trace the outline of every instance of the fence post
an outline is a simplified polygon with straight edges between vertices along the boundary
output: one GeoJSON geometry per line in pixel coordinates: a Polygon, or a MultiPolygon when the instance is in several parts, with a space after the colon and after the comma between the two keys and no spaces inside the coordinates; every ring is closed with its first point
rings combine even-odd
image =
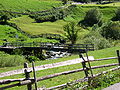
{"type": "MultiPolygon", "coordinates": [[[[27,71],[28,65],[28,63],[24,63],[24,66],[25,70],[24,71],[25,75],[25,79],[30,79],[30,74],[31,70],[30,72],[27,71]]],[[[32,84],[28,84],[27,87],[28,90],[32,90],[32,84]]]]}
{"type": "Polygon", "coordinates": [[[86,65],[86,61],[84,59],[82,54],[80,52],[79,57],[81,58],[85,61],[82,62],[83,69],[86,77],[88,77],[89,72],[87,71],[89,70],[86,65]]]}
{"type": "Polygon", "coordinates": [[[34,77],[35,85],[35,90],[37,90],[37,82],[35,69],[34,62],[32,59],[32,65],[34,77]]]}
{"type": "Polygon", "coordinates": [[[115,51],[117,52],[118,59],[119,67],[120,65],[120,54],[119,50],[115,51]]]}

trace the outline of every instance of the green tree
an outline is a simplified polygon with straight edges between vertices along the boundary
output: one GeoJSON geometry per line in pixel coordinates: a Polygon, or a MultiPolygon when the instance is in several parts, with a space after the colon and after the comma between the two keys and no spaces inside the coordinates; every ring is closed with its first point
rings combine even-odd
{"type": "Polygon", "coordinates": [[[87,12],[86,11],[86,16],[85,16],[83,21],[79,22],[86,26],[93,26],[94,24],[98,24],[100,26],[102,23],[102,14],[99,10],[95,8],[96,9],[92,9],[87,12]]]}
{"type": "Polygon", "coordinates": [[[103,24],[101,32],[101,35],[107,39],[120,40],[120,22],[118,21],[113,21],[115,22],[111,21],[109,22],[108,22],[104,24],[103,24]]]}
{"type": "Polygon", "coordinates": [[[101,49],[107,48],[111,47],[111,45],[109,41],[100,34],[98,30],[96,31],[91,31],[86,35],[84,39],[84,43],[87,43],[94,44],[94,47],[96,50],[101,49]]]}
{"type": "Polygon", "coordinates": [[[7,22],[11,17],[9,13],[2,11],[0,13],[0,23],[4,24],[8,23],[7,22]]]}
{"type": "Polygon", "coordinates": [[[114,21],[120,21],[120,8],[118,8],[115,13],[115,16],[111,19],[114,21]]]}
{"type": "Polygon", "coordinates": [[[67,4],[68,0],[62,0],[63,4],[67,4]]]}
{"type": "Polygon", "coordinates": [[[63,26],[64,32],[65,30],[65,35],[67,38],[71,43],[71,44],[75,44],[77,40],[78,36],[78,31],[80,30],[76,28],[76,26],[75,22],[71,22],[63,26]]]}

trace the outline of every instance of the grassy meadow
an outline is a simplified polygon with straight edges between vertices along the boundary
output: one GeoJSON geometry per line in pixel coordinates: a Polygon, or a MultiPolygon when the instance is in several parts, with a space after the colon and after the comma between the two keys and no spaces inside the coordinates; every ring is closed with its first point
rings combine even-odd
{"type": "MultiPolygon", "coordinates": [[[[79,21],[83,20],[87,11],[94,8],[98,8],[103,14],[104,23],[110,20],[111,20],[115,13],[115,11],[120,5],[120,3],[109,3],[111,4],[106,4],[100,5],[96,4],[92,4],[76,5],[78,6],[74,9],[76,10],[71,10],[71,13],[66,17],[64,19],[58,20],[54,22],[50,22],[36,23],[34,19],[31,18],[27,15],[23,15],[19,17],[10,19],[8,22],[10,22],[14,23],[25,32],[32,35],[37,35],[45,33],[59,34],[63,35],[64,32],[63,27],[65,25],[69,22],[72,21],[74,21],[78,23],[79,21]]],[[[48,10],[54,7],[58,7],[62,5],[61,2],[62,1],[56,0],[0,0],[0,10],[5,10],[17,12],[27,12],[31,11],[33,12],[45,10],[48,10]]],[[[53,40],[42,38],[30,38],[13,28],[7,25],[0,25],[0,45],[2,45],[2,43],[7,42],[4,40],[7,40],[9,42],[18,42],[22,40],[24,40],[21,42],[34,42],[32,41],[39,42],[59,42],[55,40],[53,40]]],[[[0,64],[1,68],[0,69],[0,73],[9,71],[23,68],[23,65],[21,64],[28,61],[21,55],[10,55],[3,52],[0,52],[0,64]],[[10,67],[5,67],[1,65],[9,66],[9,64],[13,65],[10,67]],[[19,66],[15,66],[16,62],[19,66]],[[6,63],[3,62],[6,61],[6,63]]],[[[77,72],[79,73],[75,73],[68,75],[61,76],[50,79],[45,80],[40,82],[38,82],[38,87],[50,87],[58,85],[75,80],[84,77],[84,72],[77,72]]],[[[51,74],[67,71],[77,69],[82,68],[82,67],[81,63],[77,64],[59,67],[43,70],[37,71],[37,77],[40,77],[45,76],[51,74]]],[[[96,59],[111,57],[116,57],[116,50],[120,50],[120,47],[111,47],[113,48],[109,48],[98,50],[88,52],[89,57],[90,56],[94,56],[95,60],[96,59]]],[[[44,60],[36,61],[35,64],[37,66],[59,62],[74,59],[79,57],[78,53],[77,55],[74,55],[67,57],[57,59],[49,60],[44,60]]],[[[78,38],[77,43],[83,43],[83,40],[85,36],[89,33],[92,27],[82,28],[78,25],[77,28],[80,29],[78,38]]],[[[91,62],[91,65],[94,66],[104,65],[107,64],[118,63],[118,60],[113,59],[115,60],[111,60],[101,61],[91,62]]],[[[6,77],[0,78],[0,80],[5,79],[13,79],[24,78],[24,74],[17,74],[19,75],[14,75],[6,77]]],[[[93,70],[94,75],[95,74],[108,69],[112,68],[114,67],[106,67],[108,68],[104,68],[93,70]]],[[[26,90],[26,86],[21,86],[23,87],[18,87],[7,89],[10,90],[26,90]]],[[[33,77],[33,75],[31,72],[31,77],[33,77]]],[[[0,85],[0,87],[4,86],[5,85],[0,85]]],[[[29,66],[31,66],[31,63],[29,63],[29,66]]]]}
{"type": "Polygon", "coordinates": [[[35,11],[47,10],[53,8],[51,7],[56,7],[61,6],[61,2],[56,0],[0,0],[0,10],[4,10],[11,11],[20,12],[35,11]]]}
{"type": "MultiPolygon", "coordinates": [[[[46,80],[38,82],[38,86],[40,87],[45,86],[45,87],[49,87],[61,84],[75,80],[79,78],[83,78],[84,77],[84,73],[83,72],[79,72],[77,73],[72,74],[68,75],[65,75],[61,76],[46,80]],[[56,81],[58,82],[55,82],[56,81]]],[[[62,72],[76,69],[82,68],[82,66],[80,63],[78,64],[71,65],[59,67],[43,70],[37,71],[36,74],[37,72],[37,77],[40,77],[45,76],[51,74],[62,72]]],[[[120,48],[118,47],[112,47],[114,48],[109,48],[101,50],[94,51],[90,51],[88,54],[90,55],[88,56],[94,56],[95,59],[102,58],[110,57],[114,57],[118,56],[116,54],[116,50],[119,50],[120,48]]],[[[36,66],[40,65],[53,63],[62,61],[69,60],[80,57],[78,55],[74,55],[74,56],[59,59],[49,60],[37,62],[35,62],[36,66]]],[[[104,65],[107,64],[118,63],[118,61],[114,59],[115,60],[111,60],[101,61],[91,62],[91,65],[94,66],[104,65]]],[[[22,74],[18,74],[20,75],[14,75],[6,77],[0,78],[1,79],[7,79],[12,78],[10,79],[20,78],[24,78],[24,75],[22,74]]],[[[108,67],[106,68],[97,69],[93,70],[93,72],[94,74],[107,70],[111,68],[114,68],[112,67],[108,67]]],[[[17,89],[17,87],[9,89],[9,90],[13,90],[18,89],[16,90],[25,89],[26,86],[22,86],[24,87],[18,87],[17,89]]],[[[9,68],[8,68],[9,71],[11,69],[9,68]]],[[[18,68],[24,67],[22,66],[18,68]]],[[[32,74],[31,72],[31,76],[33,76],[32,74]]],[[[7,69],[6,67],[5,70],[7,70],[7,69]]],[[[17,66],[16,69],[18,69],[17,66]]],[[[4,68],[2,69],[3,71],[4,69],[4,68]]]]}
{"type": "MultiPolygon", "coordinates": [[[[78,8],[78,12],[77,10],[73,12],[62,20],[58,20],[54,22],[50,22],[36,23],[34,19],[31,18],[26,15],[25,15],[21,17],[11,19],[10,22],[12,22],[18,25],[18,27],[19,27],[24,31],[32,35],[37,35],[43,33],[51,33],[62,34],[64,33],[63,28],[64,25],[71,21],[79,22],[81,19],[82,21],[85,16],[85,12],[86,12],[94,7],[89,6],[91,7],[84,6],[82,7],[79,6],[76,8],[78,8]]],[[[116,9],[116,7],[104,7],[100,6],[102,7],[95,6],[94,8],[98,8],[103,14],[103,18],[105,22],[111,19],[114,15],[114,13],[116,9]]],[[[89,32],[87,30],[84,32],[85,31],[81,31],[85,33],[89,32]]],[[[83,33],[82,34],[83,36],[83,33]]]]}
{"type": "Polygon", "coordinates": [[[15,18],[10,20],[10,22],[14,22],[15,23],[24,31],[32,35],[36,35],[44,33],[50,33],[54,34],[52,33],[57,34],[55,33],[60,34],[64,33],[63,32],[63,25],[64,25],[67,23],[65,22],[62,20],[61,20],[54,22],[50,22],[36,23],[33,18],[32,20],[31,18],[27,16],[23,16],[21,17],[15,18]]]}

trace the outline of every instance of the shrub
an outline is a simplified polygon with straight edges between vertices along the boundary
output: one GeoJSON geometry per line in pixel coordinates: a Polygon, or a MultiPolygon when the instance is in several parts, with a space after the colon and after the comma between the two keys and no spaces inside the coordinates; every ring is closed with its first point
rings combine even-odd
{"type": "Polygon", "coordinates": [[[111,45],[109,41],[102,37],[98,31],[92,31],[85,37],[84,42],[85,43],[95,44],[94,45],[95,49],[98,49],[96,50],[101,49],[112,47],[111,46],[111,45]]]}
{"type": "Polygon", "coordinates": [[[68,83],[67,88],[66,86],[65,90],[102,90],[102,89],[110,86],[111,85],[116,84],[114,83],[119,83],[120,81],[120,72],[118,69],[117,71],[109,72],[106,74],[102,74],[99,76],[92,78],[91,79],[89,82],[91,84],[88,85],[88,82],[84,82],[76,83],[72,82],[74,83],[70,82],[72,83],[68,83]],[[82,88],[84,87],[84,88],[85,89],[80,89],[82,88]],[[87,85],[89,86],[87,87],[85,87],[87,85]]]}
{"type": "Polygon", "coordinates": [[[2,11],[0,11],[0,23],[2,24],[6,24],[7,23],[7,19],[8,21],[11,17],[11,15],[9,13],[2,11]]]}
{"type": "Polygon", "coordinates": [[[78,33],[79,29],[76,29],[76,25],[75,22],[71,22],[63,26],[64,32],[65,30],[65,35],[67,38],[71,43],[71,44],[75,44],[78,38],[78,33]]]}
{"type": "Polygon", "coordinates": [[[115,13],[115,16],[111,19],[114,21],[120,21],[120,8],[118,8],[115,13]]]}
{"type": "Polygon", "coordinates": [[[69,13],[69,9],[72,7],[70,6],[67,8],[54,8],[48,11],[42,12],[32,13],[28,16],[35,19],[35,21],[39,23],[49,21],[53,22],[57,20],[65,18],[69,13]]]}
{"type": "Polygon", "coordinates": [[[79,22],[80,23],[81,23],[86,26],[93,26],[94,24],[98,24],[100,27],[102,24],[102,13],[97,9],[92,9],[87,12],[86,13],[86,17],[85,15],[84,20],[79,22]]]}
{"type": "Polygon", "coordinates": [[[24,64],[25,60],[26,59],[22,56],[16,55],[12,55],[6,54],[2,52],[0,52],[0,57],[1,55],[0,60],[0,67],[7,67],[18,66],[24,64]]]}
{"type": "Polygon", "coordinates": [[[101,34],[101,35],[107,39],[119,40],[120,38],[120,22],[118,21],[115,22],[111,21],[110,22],[104,23],[102,27],[101,34]]]}

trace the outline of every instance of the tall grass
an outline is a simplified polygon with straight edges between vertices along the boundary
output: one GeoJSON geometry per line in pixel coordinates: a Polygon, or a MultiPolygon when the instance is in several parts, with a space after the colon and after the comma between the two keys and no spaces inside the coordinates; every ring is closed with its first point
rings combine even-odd
{"type": "Polygon", "coordinates": [[[15,66],[24,65],[22,64],[26,61],[24,57],[23,56],[15,55],[9,55],[2,52],[0,52],[0,67],[11,67],[15,66]]]}

